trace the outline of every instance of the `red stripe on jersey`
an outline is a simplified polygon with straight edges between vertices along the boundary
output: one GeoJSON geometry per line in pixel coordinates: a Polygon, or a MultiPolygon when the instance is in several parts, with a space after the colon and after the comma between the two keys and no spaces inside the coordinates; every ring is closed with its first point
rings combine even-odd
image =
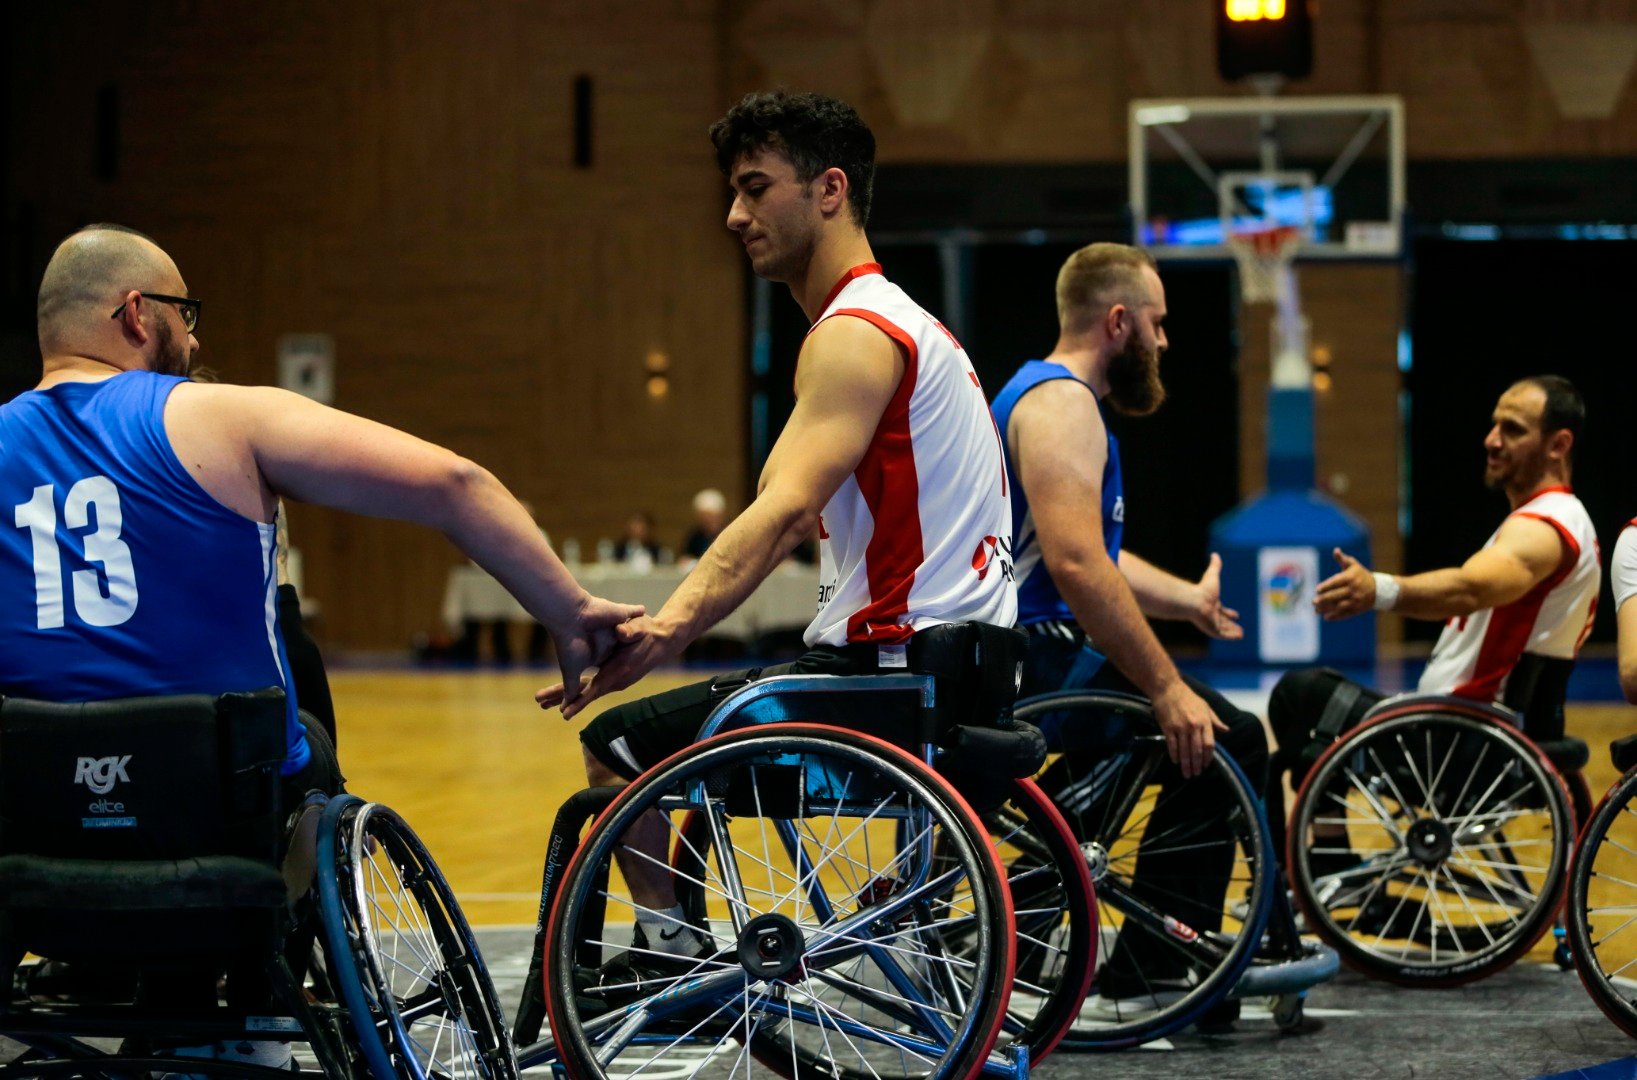
{"type": "Polygon", "coordinates": [[[1519,512],[1513,515],[1544,521],[1556,529],[1564,546],[1558,568],[1516,602],[1493,609],[1470,680],[1451,691],[1456,696],[1487,702],[1496,700],[1502,683],[1515,666],[1528,642],[1530,633],[1548,594],[1568,577],[1579,559],[1579,544],[1562,523],[1539,514],[1519,512]]]}
{"type": "Polygon", "coordinates": [[[871,274],[883,274],[882,268],[879,263],[870,262],[857,265],[846,271],[831,289],[820,306],[821,315],[832,304],[843,289],[851,282],[859,277],[871,274]]]}
{"type": "Polygon", "coordinates": [[[865,555],[871,601],[848,619],[847,641],[898,644],[908,641],[914,631],[899,621],[907,614],[916,572],[925,559],[919,511],[919,484],[911,439],[909,409],[918,374],[918,349],[911,335],[873,310],[840,309],[832,314],[862,318],[884,332],[905,350],[905,372],[854,475],[874,522],[865,555]]]}

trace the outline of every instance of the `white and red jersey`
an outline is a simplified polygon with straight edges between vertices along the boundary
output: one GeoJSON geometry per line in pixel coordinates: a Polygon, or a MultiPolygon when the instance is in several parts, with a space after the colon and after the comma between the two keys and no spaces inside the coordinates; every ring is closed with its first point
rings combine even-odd
{"type": "Polygon", "coordinates": [[[1614,548],[1610,565],[1611,584],[1616,614],[1626,600],[1637,594],[1637,518],[1623,528],[1614,548]]]}
{"type": "Polygon", "coordinates": [[[1012,627],[1018,611],[1011,562],[1011,511],[1001,444],[980,383],[964,350],[948,331],[882,275],[880,265],[868,263],[850,269],[834,287],[815,325],[839,315],[865,319],[893,339],[904,355],[905,371],[860,463],[823,508],[820,535],[821,584],[817,615],[803,636],[808,646],[867,642],[893,646],[907,641],[913,632],[933,625],[974,621],[1012,627]]]}
{"type": "MultiPolygon", "coordinates": [[[[1559,534],[1562,544],[1562,561],[1556,570],[1522,597],[1512,603],[1448,621],[1417,688],[1423,693],[1449,694],[1489,702],[1502,698],[1509,675],[1524,652],[1554,658],[1573,659],[1590,630],[1595,614],[1601,579],[1600,553],[1594,527],[1582,503],[1566,485],[1545,488],[1508,516],[1534,518],[1550,524],[1559,534]]],[[[1493,534],[1485,547],[1495,542],[1493,534]]]]}

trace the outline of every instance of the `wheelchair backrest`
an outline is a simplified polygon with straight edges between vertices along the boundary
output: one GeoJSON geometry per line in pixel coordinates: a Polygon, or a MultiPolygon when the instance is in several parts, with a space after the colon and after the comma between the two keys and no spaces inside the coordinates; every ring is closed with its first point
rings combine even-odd
{"type": "Polygon", "coordinates": [[[1520,715],[1524,732],[1532,740],[1538,743],[1560,740],[1564,737],[1564,710],[1568,682],[1575,663],[1574,659],[1554,658],[1524,652],[1509,676],[1502,703],[1520,715]]]}
{"type": "Polygon", "coordinates": [[[61,705],[15,698],[0,699],[0,855],[23,854],[75,859],[164,860],[210,855],[237,855],[270,861],[276,858],[282,826],[279,811],[279,767],[285,755],[285,698],[279,689],[249,693],[152,697],[61,705]]]}

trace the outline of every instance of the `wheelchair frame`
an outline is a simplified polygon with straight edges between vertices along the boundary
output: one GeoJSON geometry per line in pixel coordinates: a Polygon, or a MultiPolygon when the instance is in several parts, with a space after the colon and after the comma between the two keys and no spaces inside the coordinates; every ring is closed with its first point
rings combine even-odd
{"type": "MultiPolygon", "coordinates": [[[[571,798],[559,813],[548,846],[542,877],[542,901],[536,953],[515,1029],[519,1039],[530,1042],[519,1053],[523,1068],[549,1063],[562,1069],[564,1031],[558,1030],[535,1042],[548,1011],[564,1023],[547,980],[555,967],[572,961],[574,947],[566,911],[577,881],[588,873],[584,866],[602,834],[635,798],[631,793],[646,783],[657,785],[669,773],[680,775],[696,757],[760,740],[771,754],[778,739],[838,739],[858,746],[865,739],[882,758],[948,800],[947,807],[965,816],[966,843],[982,837],[979,847],[990,853],[983,887],[1006,899],[1005,874],[994,861],[984,830],[966,802],[931,768],[937,757],[934,734],[937,726],[935,678],[928,675],[843,676],[782,675],[747,684],[720,703],[700,731],[700,742],[668,759],[623,789],[589,789],[571,798]],[[913,694],[916,708],[914,753],[840,726],[791,721],[799,716],[804,695],[814,694],[913,694]],[[591,815],[597,818],[584,842],[578,836],[591,815]]],[[[972,1035],[981,1051],[954,1058],[976,1063],[963,1073],[1025,1080],[1031,1061],[1028,1046],[1015,1042],[1004,1052],[990,1052],[1007,1020],[1002,1010],[972,1035]]],[[[732,969],[689,979],[682,990],[661,994],[663,1008],[671,1010],[745,980],[746,971],[732,969]]],[[[915,873],[903,882],[895,882],[892,897],[910,897],[926,889],[935,851],[927,850],[927,830],[911,830],[917,841],[915,873]]],[[[896,1009],[878,999],[870,1003],[890,1016],[925,1010],[912,999],[924,991],[907,978],[894,979],[888,966],[889,983],[907,1004],[896,1009]]],[[[793,866],[811,867],[788,820],[777,828],[793,866]]],[[[860,1025],[848,1035],[899,1047],[915,1040],[901,1032],[883,1033],[860,1025]]],[[[737,933],[753,924],[742,917],[749,909],[739,888],[730,888],[729,914],[737,933]]],[[[705,814],[712,849],[718,853],[733,849],[717,815],[705,814]]],[[[857,912],[827,927],[834,934],[881,919],[878,911],[870,916],[857,912]]],[[[1011,941],[987,945],[1004,953],[1009,984],[1011,941]]],[[[627,1020],[643,1010],[634,1005],[613,1014],[627,1020]]],[[[695,795],[704,795],[701,778],[686,781],[695,795]]],[[[825,900],[814,896],[813,904],[833,918],[825,900]]],[[[1075,988],[1082,996],[1091,971],[1089,961],[1082,982],[1075,988]]],[[[1005,900],[1007,922],[1014,925],[1009,900],[1005,900]]],[[[790,1065],[795,1072],[806,1072],[793,1057],[790,1065]]],[[[828,1072],[837,1074],[841,1068],[832,1060],[828,1072]]],[[[867,942],[854,951],[869,953],[867,942]]],[[[1085,873],[1078,861],[1072,870],[1085,873]]],[[[734,874],[724,868],[725,881],[734,874]]],[[[811,1063],[824,1070],[821,1059],[811,1063]]]]}
{"type": "MultiPolygon", "coordinates": [[[[1235,790],[1253,835],[1251,896],[1238,934],[1196,932],[1173,913],[1161,911],[1131,889],[1113,869],[1115,840],[1124,834],[1079,837],[1094,871],[1098,903],[1195,956],[1209,974],[1197,985],[1209,987],[1181,1009],[1099,1025],[1077,1025],[1062,1043],[1070,1049],[1113,1050],[1139,1045],[1181,1030],[1226,1000],[1259,997],[1274,998],[1273,1015],[1282,1031],[1300,1030],[1306,991],[1334,976],[1340,965],[1334,950],[1301,942],[1284,893],[1260,796],[1230,754],[1219,746],[1213,759],[1223,781],[1235,790]]],[[[1152,703],[1137,695],[1108,690],[1070,689],[1038,695],[1017,703],[1014,714],[1021,720],[1063,710],[1087,711],[1102,717],[1118,717],[1154,728],[1152,703]]],[[[1109,800],[1119,811],[1104,818],[1120,827],[1140,802],[1167,750],[1155,727],[1152,733],[1133,733],[1132,742],[1147,744],[1137,770],[1116,778],[1102,777],[1096,782],[1122,785],[1109,800]]],[[[1071,782],[1073,788],[1093,781],[1071,782]]]]}
{"type": "Polygon", "coordinates": [[[0,1033],[29,1047],[20,1057],[0,1067],[0,1077],[173,1072],[252,1078],[326,1077],[330,1080],[427,1080],[438,1071],[417,1055],[413,1026],[438,1015],[440,1006],[453,1016],[476,1010],[487,1018],[488,1046],[472,1047],[481,1064],[472,1070],[491,1080],[516,1080],[516,1061],[495,992],[470,931],[448,885],[415,834],[389,809],[347,794],[327,800],[318,830],[314,915],[326,940],[326,972],[343,1003],[309,1003],[302,989],[301,972],[285,954],[290,935],[279,913],[265,964],[272,988],[285,1014],[228,1016],[185,1020],[139,1012],[129,1005],[42,1004],[8,998],[0,1008],[0,1033]],[[396,998],[391,974],[367,968],[385,952],[360,884],[363,866],[383,874],[374,857],[383,853],[395,863],[412,864],[405,883],[419,899],[435,900],[438,911],[425,922],[437,939],[440,957],[418,956],[418,961],[460,967],[459,978],[433,978],[427,992],[407,1002],[396,998]],[[320,1069],[295,1073],[246,1063],[102,1050],[83,1040],[95,1035],[152,1038],[185,1043],[262,1040],[271,1036],[309,1043],[320,1069]]]}

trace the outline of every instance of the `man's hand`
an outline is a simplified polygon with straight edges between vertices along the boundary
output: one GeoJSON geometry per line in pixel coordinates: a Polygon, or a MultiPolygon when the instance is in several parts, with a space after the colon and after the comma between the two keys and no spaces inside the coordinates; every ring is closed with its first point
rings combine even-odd
{"type": "Polygon", "coordinates": [[[574,691],[569,700],[579,696],[583,671],[603,664],[621,645],[616,629],[623,623],[645,616],[645,608],[640,605],[620,604],[587,594],[579,608],[566,624],[547,626],[555,645],[563,680],[556,689],[573,686],[574,691]]]}
{"type": "Polygon", "coordinates": [[[1195,587],[1196,597],[1194,606],[1188,617],[1190,622],[1211,638],[1222,640],[1240,640],[1245,632],[1238,621],[1238,612],[1221,605],[1220,573],[1222,564],[1220,554],[1212,553],[1207,569],[1195,587]]]}
{"type": "Polygon", "coordinates": [[[1315,596],[1314,605],[1318,613],[1328,622],[1353,617],[1373,609],[1376,596],[1375,576],[1361,563],[1338,548],[1334,548],[1333,555],[1342,570],[1319,584],[1315,596]]]}
{"type": "Polygon", "coordinates": [[[1228,730],[1207,704],[1184,683],[1179,680],[1170,689],[1153,699],[1155,718],[1166,741],[1169,756],[1180,768],[1185,778],[1192,778],[1203,771],[1214,750],[1216,730],[1228,730]]]}
{"type": "Polygon", "coordinates": [[[599,697],[629,687],[655,667],[675,658],[687,643],[669,627],[652,618],[639,617],[614,628],[615,647],[603,657],[595,676],[583,683],[578,670],[572,673],[564,664],[564,682],[538,691],[534,697],[542,709],[561,705],[564,719],[571,719],[599,697]]]}

